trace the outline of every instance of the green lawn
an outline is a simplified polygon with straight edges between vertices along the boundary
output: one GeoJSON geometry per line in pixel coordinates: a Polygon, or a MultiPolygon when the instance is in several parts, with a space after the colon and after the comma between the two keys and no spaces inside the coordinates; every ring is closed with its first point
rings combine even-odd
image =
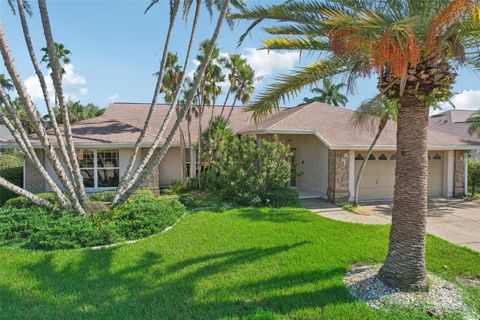
{"type": "MultiPolygon", "coordinates": [[[[278,318],[301,319],[362,319],[379,318],[410,319],[416,316],[406,311],[386,312],[374,312],[351,296],[342,284],[342,278],[351,263],[380,263],[386,255],[388,230],[387,226],[370,226],[350,224],[328,220],[301,209],[239,209],[225,212],[197,212],[186,216],[170,231],[136,243],[102,250],[80,250],[45,252],[30,252],[0,248],[0,318],[5,319],[200,319],[274,319],[278,318]]],[[[454,246],[436,238],[428,237],[428,266],[430,270],[452,281],[460,276],[480,279],[480,254],[454,246]]],[[[468,294],[475,299],[471,304],[480,309],[480,289],[469,289],[468,294]]]]}

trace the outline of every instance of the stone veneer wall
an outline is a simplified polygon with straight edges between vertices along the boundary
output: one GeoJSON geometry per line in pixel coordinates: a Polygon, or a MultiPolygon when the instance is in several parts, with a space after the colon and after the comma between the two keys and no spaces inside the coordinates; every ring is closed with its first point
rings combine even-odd
{"type": "MultiPolygon", "coordinates": [[[[160,191],[160,183],[159,170],[158,166],[157,166],[148,177],[142,184],[141,188],[146,189],[152,190],[154,192],[158,194],[160,191]]],[[[149,149],[143,149],[142,152],[144,158],[147,153],[149,149]]]]}
{"type": "Polygon", "coordinates": [[[348,150],[329,150],[328,167],[328,191],[327,189],[328,198],[331,202],[336,203],[348,202],[349,196],[349,164],[350,158],[348,150]]]}
{"type": "MultiPolygon", "coordinates": [[[[29,191],[33,193],[40,193],[45,192],[45,181],[43,177],[39,171],[35,167],[31,161],[25,158],[24,171],[25,176],[24,178],[25,184],[24,188],[29,191]]],[[[40,149],[35,149],[37,156],[42,164],[44,164],[44,150],[40,149]]]]}
{"type": "Polygon", "coordinates": [[[459,150],[455,150],[454,157],[454,192],[453,190],[454,197],[463,197],[465,194],[464,186],[465,182],[465,171],[464,160],[468,155],[468,151],[459,150]]]}

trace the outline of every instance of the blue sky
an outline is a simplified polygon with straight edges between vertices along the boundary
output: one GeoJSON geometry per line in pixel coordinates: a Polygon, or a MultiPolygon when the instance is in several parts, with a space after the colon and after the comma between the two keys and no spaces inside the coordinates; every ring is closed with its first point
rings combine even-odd
{"type": "MultiPolygon", "coordinates": [[[[55,40],[64,44],[72,53],[71,57],[72,63],[67,68],[64,84],[65,90],[71,99],[94,103],[102,107],[113,101],[146,102],[151,100],[155,80],[151,73],[157,71],[168,21],[168,0],[161,0],[148,14],[142,14],[149,1],[132,0],[102,1],[91,0],[87,1],[50,0],[48,5],[55,40]]],[[[296,52],[271,52],[255,50],[261,46],[261,39],[268,36],[258,27],[240,48],[236,48],[238,39],[249,23],[240,23],[232,30],[225,26],[221,34],[218,45],[222,53],[239,53],[245,55],[256,71],[265,77],[258,85],[255,92],[260,92],[265,85],[272,82],[276,76],[297,67],[305,65],[315,59],[315,55],[300,55],[296,52]]],[[[46,111],[41,101],[39,88],[31,66],[21,30],[18,17],[13,15],[5,0],[0,0],[0,19],[5,30],[18,67],[27,87],[42,113],[46,111]]],[[[455,88],[456,94],[454,101],[458,108],[480,109],[480,95],[479,74],[466,70],[461,70],[455,88]]],[[[348,108],[355,108],[365,99],[374,95],[376,91],[375,79],[358,81],[357,93],[348,95],[348,108]]],[[[189,34],[189,24],[180,19],[176,26],[170,51],[178,52],[182,62],[189,34]]],[[[36,1],[31,0],[35,10],[34,15],[28,20],[38,56],[44,43],[36,1]]],[[[215,21],[210,19],[205,9],[203,11],[195,48],[201,40],[210,37],[215,21]]],[[[305,96],[310,95],[307,88],[297,97],[287,102],[284,106],[293,106],[301,102],[305,96]]],[[[268,2],[256,0],[247,0],[249,6],[268,2]]],[[[196,65],[190,60],[189,69],[193,69],[196,65]]],[[[0,73],[6,73],[3,64],[0,68],[0,73]]]]}

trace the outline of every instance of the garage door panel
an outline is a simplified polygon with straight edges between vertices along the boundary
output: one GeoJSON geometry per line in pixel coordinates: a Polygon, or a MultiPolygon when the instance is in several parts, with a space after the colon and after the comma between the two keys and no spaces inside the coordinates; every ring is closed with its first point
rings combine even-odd
{"type": "MultiPolygon", "coordinates": [[[[393,153],[383,153],[389,160],[379,160],[381,153],[373,153],[376,160],[369,160],[363,175],[359,190],[359,198],[362,200],[372,200],[389,199],[393,198],[394,185],[395,181],[395,171],[396,161],[390,159],[393,153]]],[[[428,184],[429,194],[430,197],[441,197],[443,194],[443,171],[444,165],[443,152],[430,153],[429,170],[429,180],[428,184]]],[[[357,175],[362,161],[355,161],[355,171],[357,175]]]]}

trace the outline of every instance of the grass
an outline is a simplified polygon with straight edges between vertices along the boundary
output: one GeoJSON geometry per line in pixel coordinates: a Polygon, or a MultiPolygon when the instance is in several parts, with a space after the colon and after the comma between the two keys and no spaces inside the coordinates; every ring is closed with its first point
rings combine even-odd
{"type": "MultiPolygon", "coordinates": [[[[431,319],[428,315],[406,310],[374,311],[352,297],[341,282],[348,267],[354,263],[381,263],[387,254],[388,226],[359,225],[334,221],[317,216],[303,209],[246,209],[226,211],[199,211],[186,216],[170,231],[133,244],[98,250],[88,249],[46,252],[0,249],[0,317],[7,319],[262,319],[404,319],[420,318],[431,319]]],[[[480,279],[480,254],[453,245],[434,237],[427,237],[427,260],[429,270],[454,282],[458,277],[480,279]]],[[[471,287],[467,292],[475,308],[480,309],[480,289],[471,287]]]]}

